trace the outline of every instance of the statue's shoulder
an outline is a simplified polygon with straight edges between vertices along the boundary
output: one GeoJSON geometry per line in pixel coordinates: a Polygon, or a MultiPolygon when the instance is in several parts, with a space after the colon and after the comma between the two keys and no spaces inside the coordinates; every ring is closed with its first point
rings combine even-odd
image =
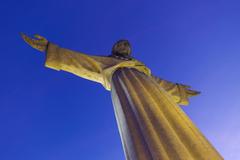
{"type": "Polygon", "coordinates": [[[142,62],[134,58],[132,58],[132,60],[135,64],[136,62],[136,65],[144,66],[146,65],[142,62]]]}
{"type": "Polygon", "coordinates": [[[91,56],[94,60],[100,63],[104,68],[107,67],[114,66],[119,64],[127,60],[119,59],[114,57],[108,56],[91,56]]]}
{"type": "Polygon", "coordinates": [[[114,66],[145,66],[145,64],[138,60],[133,57],[126,57],[110,56],[92,56],[92,58],[93,58],[104,66],[104,68],[114,66]]]}

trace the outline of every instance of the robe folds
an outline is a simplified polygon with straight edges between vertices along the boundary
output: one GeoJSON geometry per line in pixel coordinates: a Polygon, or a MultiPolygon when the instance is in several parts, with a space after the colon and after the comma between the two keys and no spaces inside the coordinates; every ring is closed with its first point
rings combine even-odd
{"type": "Polygon", "coordinates": [[[116,71],[115,72],[112,79],[112,98],[116,117],[125,154],[128,160],[221,160],[222,158],[219,154],[208,141],[195,126],[187,116],[176,103],[175,103],[170,95],[150,77],[132,68],[123,68],[116,71]]]}
{"type": "Polygon", "coordinates": [[[172,82],[153,76],[150,70],[142,63],[134,59],[130,60],[116,59],[118,58],[103,56],[92,56],[62,48],[54,44],[50,43],[48,46],[45,66],[57,70],[61,70],[69,72],[86,79],[102,84],[107,90],[111,91],[115,114],[120,134],[125,155],[127,160],[221,160],[222,158],[214,148],[194,125],[191,121],[178,105],[187,105],[189,96],[188,94],[189,86],[172,82]]]}

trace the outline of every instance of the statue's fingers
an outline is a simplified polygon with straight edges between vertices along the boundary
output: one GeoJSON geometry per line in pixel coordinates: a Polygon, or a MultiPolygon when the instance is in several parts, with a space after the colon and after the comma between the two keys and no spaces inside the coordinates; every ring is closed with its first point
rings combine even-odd
{"type": "Polygon", "coordinates": [[[195,96],[201,93],[199,91],[191,90],[187,90],[187,95],[190,96],[195,96]]]}
{"type": "Polygon", "coordinates": [[[43,50],[39,48],[42,48],[42,46],[40,46],[39,40],[36,40],[29,37],[22,33],[21,34],[21,35],[24,41],[32,47],[39,50],[43,50]]]}
{"type": "Polygon", "coordinates": [[[34,37],[38,38],[36,39],[46,40],[46,38],[44,38],[44,37],[37,34],[35,34],[34,37]]]}
{"type": "Polygon", "coordinates": [[[30,37],[27,36],[23,33],[21,33],[21,36],[25,42],[31,45],[33,45],[35,40],[30,38],[30,37]]]}
{"type": "Polygon", "coordinates": [[[27,41],[28,37],[29,36],[27,36],[23,33],[21,32],[20,34],[23,40],[26,41],[27,41]]]}
{"type": "Polygon", "coordinates": [[[179,83],[176,83],[179,85],[185,88],[191,88],[191,86],[179,83]]]}
{"type": "Polygon", "coordinates": [[[184,88],[190,88],[192,87],[188,85],[184,85],[183,84],[184,88]]]}

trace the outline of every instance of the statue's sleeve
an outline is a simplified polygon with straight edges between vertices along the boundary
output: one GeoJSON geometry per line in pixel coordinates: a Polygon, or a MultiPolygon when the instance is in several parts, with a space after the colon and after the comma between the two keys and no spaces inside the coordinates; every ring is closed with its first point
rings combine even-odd
{"type": "Polygon", "coordinates": [[[176,103],[178,103],[180,105],[187,105],[189,104],[189,100],[188,98],[192,96],[198,95],[200,92],[189,89],[190,87],[190,86],[182,84],[170,82],[171,81],[164,80],[158,77],[152,75],[152,77],[160,86],[162,88],[166,91],[172,96],[176,103]]]}
{"type": "Polygon", "coordinates": [[[74,74],[80,77],[97,82],[101,83],[103,82],[101,73],[102,69],[101,66],[101,62],[97,61],[97,60],[96,56],[91,56],[81,53],[77,52],[67,49],[59,47],[55,44],[49,43],[47,51],[46,59],[45,64],[46,67],[57,70],[61,70],[69,72],[74,74]]]}

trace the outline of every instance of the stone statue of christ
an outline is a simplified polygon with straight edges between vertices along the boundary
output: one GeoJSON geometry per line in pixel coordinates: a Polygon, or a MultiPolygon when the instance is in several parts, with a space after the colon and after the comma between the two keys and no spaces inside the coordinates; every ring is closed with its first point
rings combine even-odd
{"type": "Polygon", "coordinates": [[[106,90],[111,91],[112,99],[116,118],[126,159],[129,160],[220,160],[224,159],[220,155],[196,127],[178,105],[188,105],[189,101],[189,97],[199,94],[199,92],[190,89],[190,86],[171,82],[157,77],[152,74],[150,69],[142,63],[131,56],[131,48],[130,43],[126,40],[120,40],[114,44],[110,55],[106,56],[93,56],[63,48],[56,45],[39,35],[35,35],[35,39],[21,34],[22,38],[32,47],[42,52],[46,52],[46,57],[45,66],[58,71],[63,70],[74,74],[80,77],[102,84],[106,90]]]}

